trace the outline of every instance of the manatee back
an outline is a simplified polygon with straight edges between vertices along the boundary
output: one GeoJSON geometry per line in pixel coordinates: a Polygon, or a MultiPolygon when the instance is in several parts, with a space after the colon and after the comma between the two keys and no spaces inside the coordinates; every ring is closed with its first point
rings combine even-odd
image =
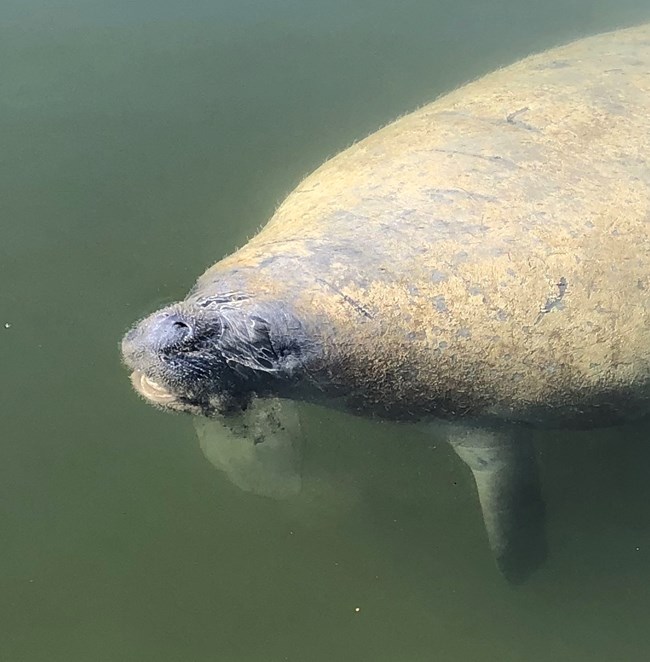
{"type": "Polygon", "coordinates": [[[206,272],[198,288],[215,289],[228,273],[228,285],[289,302],[303,319],[313,321],[313,331],[328,349],[329,377],[349,388],[361,407],[374,405],[387,412],[492,415],[524,419],[606,423],[645,411],[650,371],[650,333],[647,316],[650,258],[649,208],[650,186],[650,25],[592,37],[528,58],[471,83],[393,123],[331,159],[302,182],[277,211],[267,226],[245,247],[206,272]]]}

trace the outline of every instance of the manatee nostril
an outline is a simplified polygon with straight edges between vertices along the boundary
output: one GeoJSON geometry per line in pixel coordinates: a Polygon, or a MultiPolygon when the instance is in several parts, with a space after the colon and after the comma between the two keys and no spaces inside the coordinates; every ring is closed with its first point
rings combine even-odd
{"type": "Polygon", "coordinates": [[[176,347],[191,337],[193,329],[190,325],[176,314],[167,315],[159,317],[151,331],[156,343],[161,349],[176,347]]]}

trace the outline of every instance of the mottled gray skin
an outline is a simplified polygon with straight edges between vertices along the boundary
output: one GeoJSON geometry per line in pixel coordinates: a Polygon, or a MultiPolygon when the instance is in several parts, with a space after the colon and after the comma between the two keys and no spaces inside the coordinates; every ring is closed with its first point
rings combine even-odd
{"type": "Polygon", "coordinates": [[[442,422],[447,437],[474,473],[492,548],[505,575],[522,579],[544,557],[543,508],[527,426],[608,426],[645,415],[650,407],[650,325],[647,320],[650,268],[650,27],[643,26],[586,39],[527,59],[482,78],[389,125],[326,163],[296,187],[263,230],[240,250],[216,264],[201,277],[187,299],[145,319],[124,337],[123,354],[138,391],[164,408],[227,418],[245,410],[253,398],[279,397],[321,403],[366,416],[418,423],[442,422]]]}

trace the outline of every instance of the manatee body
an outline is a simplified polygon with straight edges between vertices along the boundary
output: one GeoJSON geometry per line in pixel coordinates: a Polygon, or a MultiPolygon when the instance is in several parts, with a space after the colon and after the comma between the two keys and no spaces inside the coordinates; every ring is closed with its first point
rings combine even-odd
{"type": "Polygon", "coordinates": [[[260,414],[267,400],[316,402],[366,416],[430,425],[442,431],[474,473],[490,543],[502,571],[514,580],[524,578],[544,558],[543,504],[528,430],[532,427],[590,427],[611,425],[643,416],[650,410],[650,165],[650,24],[584,39],[531,57],[479,79],[394,122],[331,159],[300,183],[255,238],[203,274],[185,300],[147,317],[125,336],[122,352],[137,390],[156,405],[206,416],[246,441],[253,426],[244,419],[261,415],[271,436],[283,428],[281,418],[260,414]]]}

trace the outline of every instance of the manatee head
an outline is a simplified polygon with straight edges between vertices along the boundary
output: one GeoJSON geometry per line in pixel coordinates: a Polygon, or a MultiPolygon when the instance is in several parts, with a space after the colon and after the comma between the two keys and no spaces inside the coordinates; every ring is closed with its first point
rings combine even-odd
{"type": "Polygon", "coordinates": [[[213,298],[183,301],[163,308],[140,321],[124,336],[121,347],[124,362],[131,371],[131,381],[136,391],[153,404],[165,409],[209,416],[225,414],[246,408],[252,396],[276,394],[286,388],[295,380],[301,366],[305,347],[300,324],[290,319],[280,305],[260,305],[248,300],[222,301],[213,298]]]}

